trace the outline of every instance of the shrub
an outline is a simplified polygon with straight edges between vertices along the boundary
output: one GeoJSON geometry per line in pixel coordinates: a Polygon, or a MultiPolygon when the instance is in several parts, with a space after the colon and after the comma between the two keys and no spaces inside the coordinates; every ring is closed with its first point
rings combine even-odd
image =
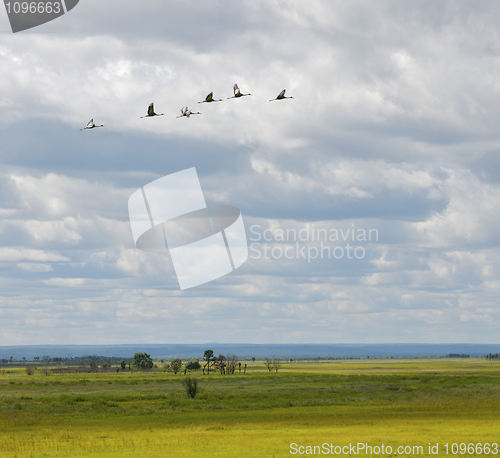
{"type": "Polygon", "coordinates": [[[187,363],[186,364],[185,368],[189,370],[198,370],[202,367],[201,366],[198,360],[192,360],[187,363]]]}
{"type": "Polygon", "coordinates": [[[33,365],[28,365],[25,370],[26,370],[27,375],[30,376],[34,374],[35,370],[35,366],[33,365]]]}
{"type": "Polygon", "coordinates": [[[182,384],[186,391],[187,395],[193,399],[199,391],[198,382],[196,378],[193,378],[187,377],[183,380],[182,384]]]}

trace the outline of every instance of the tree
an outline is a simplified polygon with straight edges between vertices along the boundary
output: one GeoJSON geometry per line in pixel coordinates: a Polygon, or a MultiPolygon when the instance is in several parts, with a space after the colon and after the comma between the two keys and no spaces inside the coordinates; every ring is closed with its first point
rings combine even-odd
{"type": "Polygon", "coordinates": [[[153,366],[153,361],[149,354],[145,353],[135,353],[132,364],[136,368],[143,370],[148,370],[152,368],[153,366]]]}
{"type": "Polygon", "coordinates": [[[178,358],[176,359],[174,359],[170,364],[170,366],[172,370],[174,373],[175,375],[181,369],[182,365],[182,360],[178,358]]]}
{"type": "Polygon", "coordinates": [[[226,372],[228,374],[234,374],[235,368],[238,361],[237,357],[234,355],[229,353],[226,357],[226,363],[227,367],[226,372]]]}
{"type": "Polygon", "coordinates": [[[186,391],[187,395],[193,399],[199,391],[198,382],[196,378],[193,378],[187,377],[183,380],[182,384],[186,391]]]}
{"type": "Polygon", "coordinates": [[[215,357],[215,366],[219,369],[220,373],[221,374],[225,373],[226,363],[226,358],[224,355],[220,354],[216,359],[215,357]]]}
{"type": "Polygon", "coordinates": [[[277,358],[273,360],[273,367],[277,373],[279,369],[283,364],[282,360],[279,358],[277,358]]]}
{"type": "Polygon", "coordinates": [[[120,364],[122,371],[125,371],[126,368],[126,364],[124,360],[122,360],[120,364]]]}
{"type": "Polygon", "coordinates": [[[35,357],[33,358],[35,362],[38,362],[40,359],[40,357],[35,357]]]}
{"type": "Polygon", "coordinates": [[[255,357],[252,357],[252,360],[254,364],[256,359],[255,357]]]}
{"type": "Polygon", "coordinates": [[[28,365],[25,370],[26,370],[27,375],[30,376],[34,374],[35,370],[35,366],[33,365],[28,365]]]}
{"type": "Polygon", "coordinates": [[[94,361],[93,360],[90,364],[90,370],[94,372],[97,372],[98,366],[96,362],[94,361]]]}
{"type": "Polygon", "coordinates": [[[273,360],[272,360],[268,358],[268,359],[265,360],[264,364],[268,370],[270,372],[271,372],[274,366],[273,360]]]}
{"type": "Polygon", "coordinates": [[[191,370],[197,370],[201,368],[201,366],[198,360],[190,360],[185,366],[186,369],[191,370]]]}
{"type": "Polygon", "coordinates": [[[214,354],[213,350],[206,350],[204,353],[204,359],[206,362],[205,366],[207,369],[207,373],[209,376],[210,366],[215,358],[214,359],[214,354]]]}

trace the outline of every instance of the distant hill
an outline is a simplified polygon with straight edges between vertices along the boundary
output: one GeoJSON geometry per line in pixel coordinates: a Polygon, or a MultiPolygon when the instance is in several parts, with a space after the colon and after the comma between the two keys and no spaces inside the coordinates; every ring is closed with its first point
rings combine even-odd
{"type": "Polygon", "coordinates": [[[46,355],[53,357],[75,357],[87,355],[97,355],[111,357],[131,357],[137,352],[147,352],[154,358],[201,358],[206,349],[212,349],[216,355],[231,353],[236,355],[240,358],[303,358],[326,357],[353,357],[357,358],[376,357],[444,357],[450,354],[467,354],[471,356],[479,356],[500,353],[500,344],[231,344],[208,343],[204,344],[138,344],[116,345],[43,345],[13,346],[0,346],[0,358],[29,359],[46,355]]]}

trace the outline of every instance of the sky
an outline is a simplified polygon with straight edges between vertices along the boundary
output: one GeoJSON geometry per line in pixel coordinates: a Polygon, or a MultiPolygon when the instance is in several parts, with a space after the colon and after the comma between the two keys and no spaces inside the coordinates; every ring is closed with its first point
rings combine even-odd
{"type": "Polygon", "coordinates": [[[261,0],[154,1],[82,0],[71,12],[36,28],[12,34],[6,12],[0,11],[0,345],[176,343],[498,343],[500,275],[500,79],[500,6],[497,2],[401,1],[261,0]],[[169,253],[145,253],[134,246],[128,213],[128,199],[136,190],[157,178],[195,166],[207,204],[229,204],[241,209],[250,248],[248,260],[231,274],[201,286],[181,291],[169,253]],[[164,116],[142,119],[151,101],[164,116]],[[228,100],[234,83],[251,96],[228,100]],[[177,119],[184,105],[203,114],[177,119]],[[224,102],[198,104],[211,91],[224,102]],[[80,131],[91,118],[105,128],[80,131]],[[283,88],[292,99],[270,102],[283,88]]]}

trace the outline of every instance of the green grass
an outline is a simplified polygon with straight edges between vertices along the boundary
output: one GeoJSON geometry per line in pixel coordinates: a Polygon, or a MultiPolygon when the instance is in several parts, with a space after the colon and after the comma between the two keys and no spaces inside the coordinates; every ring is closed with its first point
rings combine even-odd
{"type": "Polygon", "coordinates": [[[190,373],[199,379],[202,391],[195,399],[188,398],[181,385],[184,376],[164,372],[104,373],[66,373],[45,375],[40,369],[30,378],[22,369],[0,369],[0,457],[147,456],[249,456],[290,456],[290,442],[302,445],[320,445],[325,442],[340,445],[363,442],[373,445],[423,445],[448,442],[500,442],[500,363],[472,360],[360,360],[286,364],[278,373],[269,373],[262,365],[250,363],[246,374],[227,375],[190,373]]]}

